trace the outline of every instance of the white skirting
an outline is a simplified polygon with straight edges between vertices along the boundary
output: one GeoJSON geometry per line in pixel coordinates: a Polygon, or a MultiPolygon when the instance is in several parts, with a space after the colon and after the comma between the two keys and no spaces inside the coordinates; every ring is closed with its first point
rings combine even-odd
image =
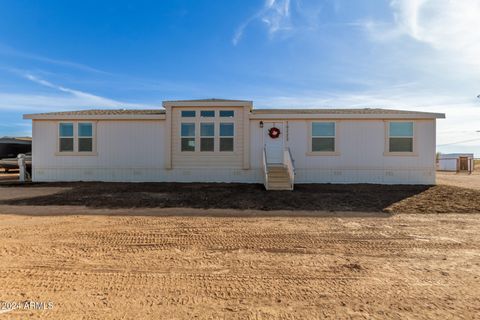
{"type": "MultiPolygon", "coordinates": [[[[247,170],[230,168],[207,168],[175,169],[167,170],[163,168],[37,168],[33,168],[33,180],[39,182],[64,181],[98,181],[121,182],[201,182],[252,183],[263,183],[263,169],[257,168],[247,170]]],[[[435,184],[435,168],[405,169],[310,169],[296,168],[295,183],[361,183],[384,184],[425,184],[430,185],[435,184]]]]}

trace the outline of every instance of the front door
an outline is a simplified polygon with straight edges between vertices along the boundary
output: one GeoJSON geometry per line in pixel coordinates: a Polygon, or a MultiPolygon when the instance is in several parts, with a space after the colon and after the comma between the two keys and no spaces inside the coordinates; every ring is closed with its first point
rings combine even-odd
{"type": "Polygon", "coordinates": [[[284,142],[284,138],[285,134],[283,128],[283,122],[264,122],[264,143],[266,151],[267,163],[272,164],[283,164],[284,142]],[[271,128],[276,128],[281,132],[277,138],[272,138],[269,134],[271,128]]]}
{"type": "Polygon", "coordinates": [[[468,171],[468,158],[466,157],[460,157],[460,171],[468,171]]]}

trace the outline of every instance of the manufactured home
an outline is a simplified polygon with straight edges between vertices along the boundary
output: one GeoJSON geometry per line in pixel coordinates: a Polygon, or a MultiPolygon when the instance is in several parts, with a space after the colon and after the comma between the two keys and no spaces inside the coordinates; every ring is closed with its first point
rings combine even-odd
{"type": "Polygon", "coordinates": [[[33,148],[33,181],[40,181],[211,182],[263,183],[268,190],[293,189],[295,183],[364,183],[387,184],[435,184],[436,119],[445,118],[445,114],[384,109],[254,109],[252,101],[237,100],[207,99],[197,100],[165,101],[162,109],[138,110],[91,110],[28,114],[23,117],[32,120],[33,148]]]}

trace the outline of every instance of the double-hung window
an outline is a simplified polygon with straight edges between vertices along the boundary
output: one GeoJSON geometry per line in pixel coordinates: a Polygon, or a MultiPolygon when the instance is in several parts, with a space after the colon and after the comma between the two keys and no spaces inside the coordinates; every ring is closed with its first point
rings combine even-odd
{"type": "Polygon", "coordinates": [[[92,152],[93,150],[93,128],[92,123],[78,123],[78,151],[81,152],[92,152]]]}
{"type": "Polygon", "coordinates": [[[94,154],[94,124],[91,122],[60,122],[58,126],[58,153],[67,155],[77,153],[94,154]]]}
{"type": "Polygon", "coordinates": [[[59,126],[59,151],[62,152],[73,152],[74,150],[74,123],[60,123],[59,126]]]}
{"type": "Polygon", "coordinates": [[[215,125],[212,121],[212,123],[201,123],[200,126],[200,151],[205,152],[203,151],[208,151],[212,152],[214,151],[215,129],[215,125]]]}
{"type": "Polygon", "coordinates": [[[312,122],[311,129],[311,152],[335,152],[335,137],[336,133],[335,122],[312,122]]]}
{"type": "Polygon", "coordinates": [[[414,148],[414,126],[413,122],[396,122],[389,122],[388,131],[388,151],[393,153],[399,152],[412,153],[414,148]]]}
{"type": "Polygon", "coordinates": [[[195,151],[195,123],[182,123],[181,126],[181,151],[191,151],[191,152],[195,151]]]}
{"type": "Polygon", "coordinates": [[[220,123],[220,149],[219,147],[220,152],[230,152],[234,151],[234,123],[220,123]]]}

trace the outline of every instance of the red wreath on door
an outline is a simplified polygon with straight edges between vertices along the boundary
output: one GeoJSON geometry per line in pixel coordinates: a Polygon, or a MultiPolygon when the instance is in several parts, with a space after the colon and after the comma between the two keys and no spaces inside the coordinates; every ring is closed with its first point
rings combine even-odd
{"type": "Polygon", "coordinates": [[[279,137],[281,132],[280,131],[278,128],[274,127],[273,127],[268,130],[268,132],[269,136],[273,139],[275,139],[279,137]]]}

